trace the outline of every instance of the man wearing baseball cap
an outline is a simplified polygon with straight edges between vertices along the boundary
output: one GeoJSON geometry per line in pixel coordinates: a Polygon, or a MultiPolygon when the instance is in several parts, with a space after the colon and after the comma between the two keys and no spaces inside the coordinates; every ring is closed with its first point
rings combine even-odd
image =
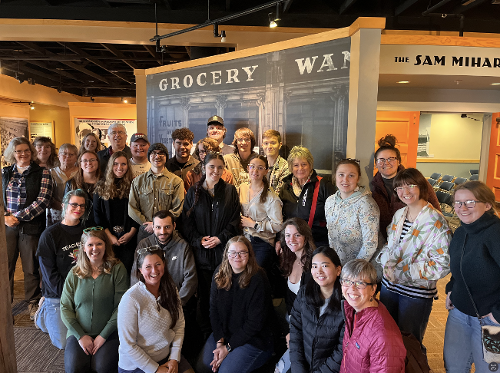
{"type": "Polygon", "coordinates": [[[159,211],[164,210],[170,211],[175,218],[178,218],[182,211],[185,193],[182,179],[170,172],[165,166],[168,156],[168,151],[165,145],[160,143],[154,143],[149,147],[148,154],[148,158],[151,164],[150,170],[143,174],[136,177],[133,181],[130,189],[128,210],[129,216],[141,225],[137,238],[138,242],[149,236],[153,233],[153,225],[152,221],[153,215],[159,211]]]}
{"type": "Polygon", "coordinates": [[[130,159],[132,172],[134,178],[148,171],[151,167],[150,163],[147,156],[150,143],[145,133],[134,133],[131,138],[130,145],[132,156],[130,159]]]}
{"type": "Polygon", "coordinates": [[[220,152],[224,155],[229,154],[233,154],[235,148],[231,145],[224,144],[223,141],[226,135],[227,130],[224,125],[224,121],[222,117],[215,115],[208,119],[207,128],[207,136],[215,140],[219,143],[220,152]]]}

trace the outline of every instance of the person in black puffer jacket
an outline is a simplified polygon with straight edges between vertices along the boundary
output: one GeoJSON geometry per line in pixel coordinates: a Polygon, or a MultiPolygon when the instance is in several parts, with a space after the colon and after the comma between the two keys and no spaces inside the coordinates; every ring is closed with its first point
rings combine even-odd
{"type": "Polygon", "coordinates": [[[344,321],[341,309],[341,286],[339,280],[341,269],[340,259],[334,250],[326,246],[322,246],[315,250],[313,254],[311,273],[312,277],[305,286],[299,291],[292,310],[290,324],[291,335],[290,340],[290,351],[291,373],[334,372],[339,372],[342,358],[342,344],[344,332],[344,321]]]}

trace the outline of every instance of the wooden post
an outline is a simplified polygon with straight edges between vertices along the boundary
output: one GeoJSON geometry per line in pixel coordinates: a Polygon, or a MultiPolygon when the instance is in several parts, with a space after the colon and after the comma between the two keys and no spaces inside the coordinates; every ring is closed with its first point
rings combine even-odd
{"type": "MultiPolygon", "coordinates": [[[[0,372],[5,373],[16,373],[17,369],[15,348],[12,313],[10,299],[11,299],[8,270],[7,249],[5,226],[5,220],[2,214],[0,220],[0,372]]],[[[0,198],[0,203],[1,211],[4,211],[3,204],[3,198],[0,198]]],[[[2,187],[0,183],[0,193],[3,197],[2,187]]]]}

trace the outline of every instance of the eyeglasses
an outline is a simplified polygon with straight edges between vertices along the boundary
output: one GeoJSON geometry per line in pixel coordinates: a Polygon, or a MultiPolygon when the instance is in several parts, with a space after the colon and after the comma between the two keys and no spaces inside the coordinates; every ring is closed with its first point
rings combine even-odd
{"type": "Polygon", "coordinates": [[[341,279],[340,282],[342,286],[346,287],[350,287],[354,285],[355,288],[363,290],[364,289],[369,285],[374,285],[373,283],[369,283],[361,281],[353,281],[345,279],[341,279]]]}
{"type": "Polygon", "coordinates": [[[455,201],[454,204],[455,209],[458,209],[462,207],[462,205],[464,205],[469,209],[471,209],[475,207],[476,203],[481,203],[481,201],[472,200],[468,200],[466,201],[455,201]]]}
{"type": "Polygon", "coordinates": [[[156,157],[155,156],[161,157],[165,157],[166,155],[165,153],[161,152],[153,152],[155,151],[151,152],[150,156],[156,157]]]}
{"type": "Polygon", "coordinates": [[[94,227],[90,227],[83,230],[84,233],[88,233],[92,231],[100,231],[104,230],[104,228],[100,226],[96,226],[94,227]]]}
{"type": "Polygon", "coordinates": [[[390,157],[386,159],[384,158],[379,158],[376,160],[376,164],[379,165],[384,165],[386,163],[392,163],[396,161],[398,159],[395,157],[390,157]]]}
{"type": "Polygon", "coordinates": [[[228,257],[233,259],[237,257],[244,258],[248,255],[248,251],[243,251],[239,252],[228,252],[228,257]]]}
{"type": "Polygon", "coordinates": [[[80,161],[82,162],[81,163],[85,164],[88,163],[92,163],[97,162],[97,159],[92,159],[86,160],[88,159],[84,159],[80,161]]]}
{"type": "Polygon", "coordinates": [[[113,131],[109,133],[113,136],[116,135],[123,135],[127,134],[123,131],[113,131]]]}
{"type": "Polygon", "coordinates": [[[266,168],[262,166],[258,166],[252,164],[248,165],[248,167],[250,170],[255,170],[262,171],[266,170],[266,168]]]}
{"type": "Polygon", "coordinates": [[[241,143],[246,142],[246,143],[251,142],[251,139],[249,138],[239,138],[235,141],[237,141],[237,143],[241,143]]]}
{"type": "Polygon", "coordinates": [[[31,150],[27,149],[29,150],[18,150],[14,151],[15,153],[19,155],[24,154],[30,154],[31,152],[31,150]]]}
{"type": "Polygon", "coordinates": [[[418,188],[418,186],[413,184],[409,184],[411,185],[405,185],[398,187],[394,188],[394,191],[399,192],[403,192],[404,190],[408,191],[412,191],[416,188],[418,188]]]}
{"type": "Polygon", "coordinates": [[[163,254],[163,250],[157,245],[152,245],[154,246],[151,246],[139,249],[138,251],[137,249],[137,254],[140,255],[144,254],[147,252],[151,253],[152,252],[161,251],[163,254]]]}
{"type": "Polygon", "coordinates": [[[79,207],[82,209],[85,209],[86,208],[86,204],[70,203],[68,205],[75,209],[79,207]]]}

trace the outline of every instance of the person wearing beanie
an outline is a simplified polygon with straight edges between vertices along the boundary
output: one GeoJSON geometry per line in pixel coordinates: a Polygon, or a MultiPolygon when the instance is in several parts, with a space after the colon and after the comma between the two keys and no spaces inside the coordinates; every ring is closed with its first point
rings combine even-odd
{"type": "Polygon", "coordinates": [[[223,156],[229,154],[234,154],[234,146],[225,144],[223,141],[226,135],[227,130],[224,125],[224,120],[220,116],[214,115],[208,119],[207,128],[207,136],[215,140],[219,143],[220,152],[223,156]]]}
{"type": "Polygon", "coordinates": [[[159,211],[164,210],[170,211],[175,218],[179,217],[182,211],[185,193],[182,179],[168,171],[165,165],[168,158],[168,151],[165,145],[160,143],[153,143],[148,150],[148,158],[151,164],[150,170],[143,174],[138,176],[133,180],[130,192],[128,212],[131,218],[141,225],[138,235],[138,242],[147,237],[153,233],[153,226],[152,219],[154,214],[159,211]]]}
{"type": "Polygon", "coordinates": [[[148,152],[150,145],[149,141],[146,134],[142,133],[134,133],[131,138],[130,145],[132,156],[130,159],[131,167],[134,178],[146,172],[150,169],[151,165],[148,160],[148,152]]]}

